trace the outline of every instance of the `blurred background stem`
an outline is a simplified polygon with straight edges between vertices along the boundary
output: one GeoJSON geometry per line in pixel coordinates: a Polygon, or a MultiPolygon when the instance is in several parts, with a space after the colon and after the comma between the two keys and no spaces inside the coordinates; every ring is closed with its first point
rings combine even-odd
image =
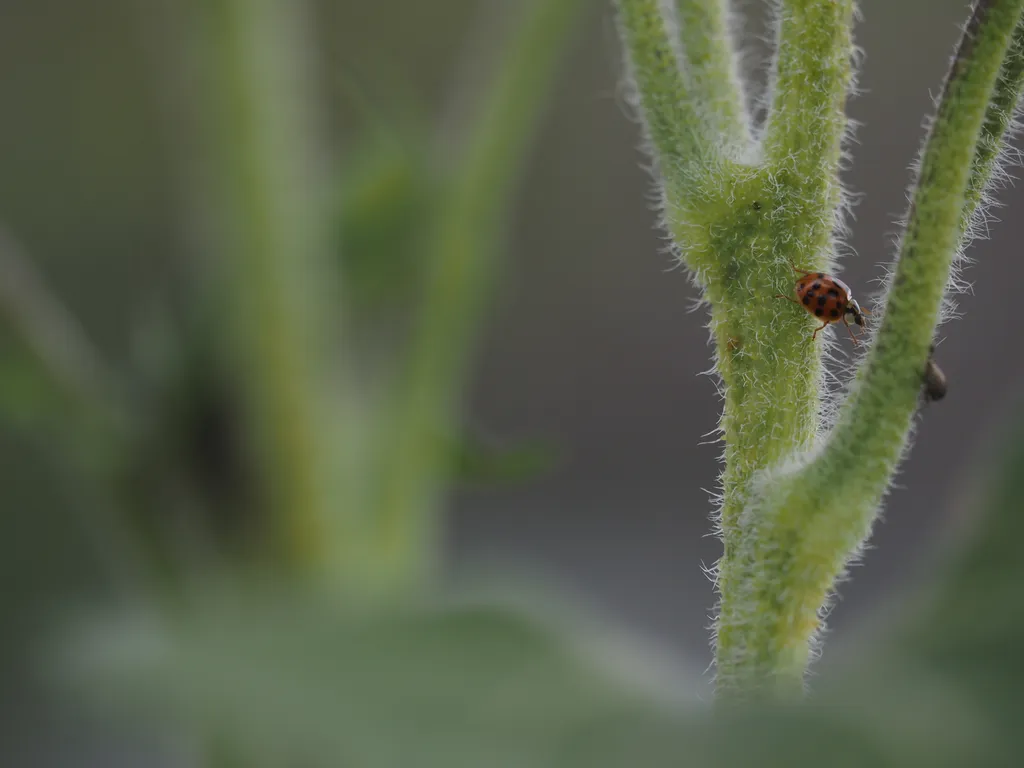
{"type": "Polygon", "coordinates": [[[161,587],[164,574],[158,562],[158,544],[146,529],[144,520],[126,505],[119,483],[136,425],[133,403],[78,319],[52,290],[15,237],[0,224],[0,332],[4,334],[0,398],[0,413],[14,423],[26,421],[53,441],[71,467],[81,473],[75,486],[75,494],[95,494],[100,498],[78,499],[77,507],[88,508],[98,499],[96,513],[85,516],[79,527],[117,587],[132,590],[139,586],[161,587]]]}
{"type": "Polygon", "coordinates": [[[110,374],[97,351],[77,320],[49,290],[20,246],[6,229],[0,227],[0,321],[19,341],[39,380],[45,382],[56,397],[63,401],[69,412],[77,413],[113,428],[120,420],[110,374]]]}
{"type": "Polygon", "coordinates": [[[315,48],[306,38],[308,5],[300,0],[196,0],[195,6],[207,81],[206,106],[209,115],[209,180],[213,188],[215,252],[224,259],[214,266],[214,297],[226,307],[226,349],[247,414],[246,428],[267,509],[274,558],[300,571],[309,571],[337,559],[342,542],[326,534],[332,515],[345,514],[331,486],[339,467],[331,449],[337,424],[328,403],[329,365],[328,284],[324,187],[318,174],[325,158],[318,147],[308,53],[315,48]]]}
{"type": "Polygon", "coordinates": [[[382,580],[401,592],[424,582],[431,575],[437,535],[437,507],[444,488],[446,460],[436,449],[436,441],[455,423],[468,360],[489,298],[501,225],[553,79],[554,70],[584,3],[579,0],[530,0],[520,12],[523,16],[498,54],[490,80],[479,90],[467,133],[459,143],[462,155],[454,159],[455,169],[432,236],[422,297],[413,325],[413,334],[404,370],[400,373],[385,429],[382,462],[374,503],[375,532],[371,557],[384,572],[382,580]]]}

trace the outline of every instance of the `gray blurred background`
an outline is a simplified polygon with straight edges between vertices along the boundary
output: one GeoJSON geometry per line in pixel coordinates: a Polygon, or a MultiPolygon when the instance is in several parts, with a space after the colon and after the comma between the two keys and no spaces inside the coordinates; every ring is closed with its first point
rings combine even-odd
{"type": "MultiPolygon", "coordinates": [[[[462,491],[452,501],[447,551],[452,579],[494,560],[570,592],[704,669],[710,659],[706,627],[715,600],[701,568],[719,555],[708,520],[721,447],[703,442],[718,420],[719,402],[708,369],[710,353],[702,312],[689,313],[697,293],[665,254],[649,202],[651,185],[636,150],[639,133],[622,106],[620,56],[609,2],[595,2],[567,57],[511,216],[510,243],[467,401],[470,422],[482,432],[504,438],[544,438],[565,456],[554,472],[519,487],[462,491]]],[[[133,318],[179,286],[189,267],[188,237],[182,226],[175,98],[166,97],[159,14],[175,4],[125,0],[0,0],[0,214],[111,360],[124,360],[132,343],[133,318]]],[[[971,515],[965,491],[1024,374],[1016,325],[1022,276],[1020,192],[1007,189],[992,240],[975,243],[968,278],[977,289],[959,300],[965,317],[943,327],[937,359],[950,380],[949,396],[925,411],[914,447],[862,567],[857,567],[828,623],[834,629],[825,662],[881,610],[887,598],[926,576],[954,519],[971,515]]],[[[862,298],[873,291],[904,208],[909,166],[967,8],[963,0],[864,0],[856,37],[865,54],[851,116],[860,123],[847,185],[860,196],[843,277],[862,298]]],[[[48,734],[49,711],[6,669],[20,669],[26,648],[55,606],[104,590],[103,570],[75,512],[79,490],[69,486],[44,447],[0,434],[0,479],[4,501],[0,537],[0,611],[5,679],[6,738],[34,724],[48,734]]],[[[325,47],[324,108],[341,151],[357,128],[340,83],[351,74],[387,109],[392,93],[405,92],[439,116],[451,94],[448,87],[480,3],[465,0],[348,2],[323,0],[318,32],[325,47]]],[[[750,71],[763,71],[762,3],[744,2],[750,71]]]]}

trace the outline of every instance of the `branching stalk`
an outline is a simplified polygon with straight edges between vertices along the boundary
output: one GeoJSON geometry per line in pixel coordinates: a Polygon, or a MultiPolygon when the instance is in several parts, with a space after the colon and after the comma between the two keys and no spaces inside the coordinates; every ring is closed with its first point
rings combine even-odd
{"type": "Polygon", "coordinates": [[[799,690],[823,603],[837,578],[868,536],[879,505],[905,448],[911,420],[919,401],[923,372],[958,241],[976,146],[1008,55],[1017,55],[1010,38],[1021,17],[1024,0],[979,0],[955,55],[925,148],[905,234],[881,325],[833,431],[821,449],[796,457],[780,469],[760,476],[757,495],[743,514],[732,578],[722,593],[717,659],[720,691],[727,695],[750,695],[759,691],[799,690]]]}
{"type": "MultiPolygon", "coordinates": [[[[807,343],[809,317],[774,297],[792,291],[793,267],[826,268],[832,257],[831,237],[841,192],[837,178],[846,119],[843,110],[851,75],[853,1],[823,4],[799,1],[785,5],[779,30],[781,47],[803,46],[803,53],[781,52],[775,62],[773,110],[769,120],[769,153],[756,165],[728,161],[728,136],[708,133],[707,126],[728,124],[738,114],[741,90],[733,85],[732,44],[727,33],[727,4],[721,0],[675,0],[684,70],[667,68],[667,24],[659,3],[619,0],[624,44],[633,63],[636,86],[663,179],[667,227],[710,302],[719,373],[724,384],[725,408],[721,426],[726,448],[720,527],[726,551],[721,578],[728,580],[727,567],[751,476],[797,449],[807,448],[816,433],[821,374],[820,347],[807,343]],[[807,96],[808,83],[813,83],[814,96],[807,96]],[[683,157],[685,173],[676,173],[683,157]]],[[[738,134],[749,135],[749,126],[743,124],[738,134]]]]}
{"type": "Polygon", "coordinates": [[[821,608],[835,580],[863,542],[903,450],[951,266],[967,221],[971,220],[996,169],[1024,79],[1020,29],[1014,36],[1024,0],[978,0],[953,65],[923,156],[913,207],[881,326],[833,432],[818,444],[818,415],[824,390],[819,346],[809,343],[810,314],[774,297],[793,293],[794,267],[831,272],[835,229],[840,228],[844,201],[839,179],[847,94],[852,82],[854,0],[782,0],[777,21],[777,46],[768,99],[769,111],[758,152],[730,154],[727,147],[744,136],[730,131],[745,120],[732,72],[725,0],[675,0],[676,37],[661,2],[618,0],[623,37],[663,185],[666,225],[708,299],[725,404],[721,428],[726,448],[719,524],[725,550],[717,574],[721,601],[716,640],[719,690],[727,697],[800,690],[821,608]]]}

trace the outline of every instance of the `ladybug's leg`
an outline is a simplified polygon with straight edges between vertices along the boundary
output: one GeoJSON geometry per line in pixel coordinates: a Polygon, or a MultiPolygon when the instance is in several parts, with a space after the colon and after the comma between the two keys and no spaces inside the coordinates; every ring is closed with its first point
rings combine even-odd
{"type": "Polygon", "coordinates": [[[805,276],[815,274],[813,275],[818,275],[820,272],[820,270],[807,270],[800,268],[796,267],[792,262],[788,262],[795,273],[805,276]]]}
{"type": "Polygon", "coordinates": [[[855,345],[859,345],[859,342],[850,325],[844,314],[843,321],[846,326],[851,337],[855,345]]]}
{"type": "Polygon", "coordinates": [[[829,325],[829,321],[825,321],[820,327],[816,329],[812,335],[812,342],[816,337],[817,333],[825,328],[829,325]]]}

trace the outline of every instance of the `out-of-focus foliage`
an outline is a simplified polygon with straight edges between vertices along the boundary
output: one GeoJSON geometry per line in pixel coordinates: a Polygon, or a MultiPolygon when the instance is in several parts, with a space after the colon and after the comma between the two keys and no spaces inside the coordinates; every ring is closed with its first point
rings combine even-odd
{"type": "MultiPolygon", "coordinates": [[[[572,621],[572,610],[544,613],[512,607],[504,600],[442,601],[433,582],[409,599],[354,600],[330,578],[313,586],[272,561],[276,511],[259,489],[266,478],[250,449],[251,432],[220,334],[224,313],[204,266],[183,279],[185,295],[166,301],[173,309],[135,320],[135,344],[125,363],[86,379],[60,378],[14,316],[0,329],[0,409],[5,420],[72,452],[106,507],[85,523],[98,528],[112,520],[139,534],[158,585],[130,583],[128,591],[144,606],[56,630],[56,641],[33,648],[55,690],[113,719],[115,739],[132,727],[159,729],[195,746],[210,766],[350,766],[354,768],[587,768],[773,765],[861,765],[952,766],[1017,762],[1024,750],[1016,724],[1024,705],[1018,682],[1024,678],[1024,569],[1015,550],[1024,482],[1024,437],[1017,444],[973,546],[946,583],[898,634],[881,638],[848,673],[822,681],[810,703],[715,711],[697,696],[698,682],[627,639],[609,645],[607,625],[572,621]]],[[[447,237],[461,249],[456,268],[500,251],[499,224],[535,112],[575,7],[573,0],[523,2],[536,16],[503,65],[528,62],[517,76],[498,67],[498,88],[484,88],[483,129],[472,144],[487,161],[484,173],[458,161],[439,162],[420,113],[407,126],[365,125],[345,144],[327,221],[331,305],[324,314],[349,334],[353,386],[355,433],[371,437],[355,449],[370,456],[382,441],[376,419],[392,416],[390,395],[406,383],[401,374],[430,267],[438,256],[438,224],[459,172],[480,185],[463,182],[464,230],[449,212],[447,237]]],[[[453,418],[437,429],[431,412],[409,455],[443,476],[438,485],[498,486],[528,482],[557,464],[560,446],[538,439],[509,440],[453,418]]],[[[298,0],[210,0],[206,7],[245,12],[299,8],[298,0]]],[[[471,305],[486,305],[493,275],[482,269],[483,280],[464,280],[471,305]]],[[[434,548],[432,519],[412,537],[423,550],[434,548]]],[[[459,368],[467,352],[444,346],[443,364],[459,368]]],[[[460,371],[432,395],[450,404],[460,371]]],[[[408,415],[433,402],[411,391],[408,415]]],[[[57,335],[34,338],[74,340],[67,326],[57,335]]],[[[392,479],[405,482],[403,465],[392,479]]]]}
{"type": "Polygon", "coordinates": [[[1019,760],[1024,756],[1024,733],[1019,726],[1024,712],[1024,564],[1020,549],[1024,536],[1024,414],[1016,414],[1016,434],[995,458],[990,484],[977,503],[978,527],[965,533],[969,546],[928,606],[927,615],[904,640],[905,649],[925,667],[949,680],[976,717],[984,719],[1003,741],[1007,755],[1019,760]]]}
{"type": "Polygon", "coordinates": [[[1015,764],[1024,751],[1019,719],[1024,709],[1020,648],[1024,646],[1024,572],[1014,545],[1024,525],[1018,500],[1024,492],[1024,432],[1015,435],[991,496],[980,510],[971,543],[940,588],[914,602],[902,630],[881,638],[838,677],[827,679],[809,701],[713,711],[705,704],[665,693],[686,680],[625,642],[610,653],[596,653],[586,634],[596,627],[558,623],[488,602],[382,612],[345,612],[328,596],[297,596],[283,589],[245,593],[207,588],[189,612],[169,618],[117,619],[76,635],[62,666],[80,683],[79,694],[136,718],[160,716],[225,741],[245,765],[280,765],[299,759],[314,765],[461,767],[496,765],[523,768],[706,766],[946,766],[1015,764]],[[628,670],[655,670],[661,685],[630,681],[628,670]]]}
{"type": "Polygon", "coordinates": [[[471,432],[451,439],[450,446],[456,477],[466,483],[477,486],[501,486],[526,482],[554,469],[561,458],[557,446],[540,439],[525,439],[509,443],[480,436],[471,432]]]}
{"type": "Polygon", "coordinates": [[[91,662],[100,673],[85,689],[102,679],[108,695],[120,694],[122,705],[173,704],[196,731],[218,734],[238,749],[246,764],[282,765],[291,760],[306,760],[315,765],[401,766],[576,765],[594,737],[606,729],[619,729],[653,707],[638,693],[617,689],[572,643],[531,619],[490,606],[401,612],[357,619],[341,617],[332,602],[283,594],[255,599],[234,594],[206,600],[196,612],[171,626],[117,623],[93,638],[91,662]]]}
{"type": "MultiPolygon", "coordinates": [[[[360,143],[352,154],[353,160],[345,172],[339,197],[338,235],[343,275],[348,294],[357,302],[356,311],[395,309],[406,305],[415,299],[423,268],[423,259],[431,212],[436,208],[438,188],[428,169],[426,148],[413,145],[414,141],[389,135],[369,137],[360,143]]],[[[365,322],[374,320],[371,316],[359,318],[365,322]]]]}

